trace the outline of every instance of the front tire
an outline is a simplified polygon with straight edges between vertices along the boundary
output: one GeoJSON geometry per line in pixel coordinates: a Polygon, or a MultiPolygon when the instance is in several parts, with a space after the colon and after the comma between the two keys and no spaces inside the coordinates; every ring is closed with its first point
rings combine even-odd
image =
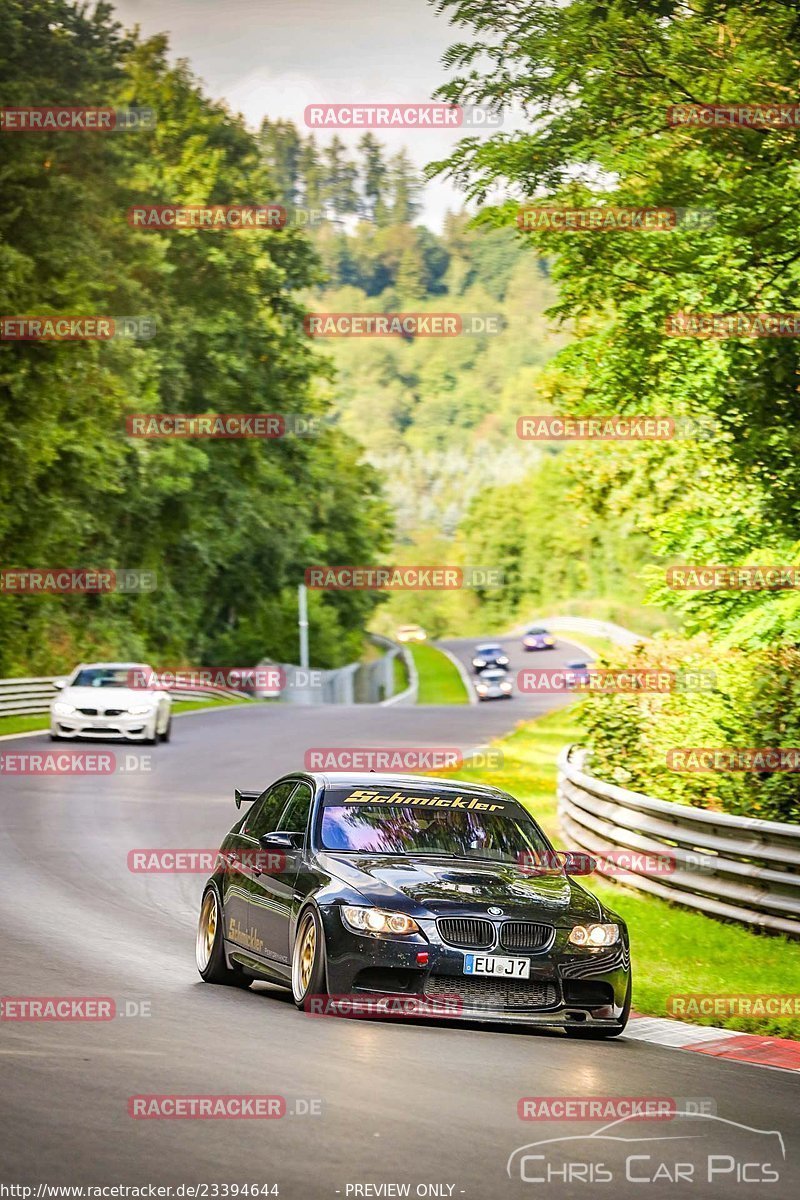
{"type": "Polygon", "coordinates": [[[196,961],[199,973],[205,982],[246,988],[250,987],[251,979],[240,970],[229,968],[226,962],[223,941],[223,912],[222,905],[215,887],[211,886],[204,893],[198,927],[196,943],[196,961]]]}
{"type": "Polygon", "coordinates": [[[293,999],[298,1008],[303,1009],[306,1001],[312,995],[327,995],[325,979],[325,951],[324,934],[320,917],[316,909],[308,906],[301,914],[298,923],[292,952],[291,981],[293,999]]]}
{"type": "Polygon", "coordinates": [[[160,736],[160,740],[164,743],[169,743],[171,736],[171,730],[172,718],[171,715],[168,719],[167,724],[164,731],[160,736]]]}

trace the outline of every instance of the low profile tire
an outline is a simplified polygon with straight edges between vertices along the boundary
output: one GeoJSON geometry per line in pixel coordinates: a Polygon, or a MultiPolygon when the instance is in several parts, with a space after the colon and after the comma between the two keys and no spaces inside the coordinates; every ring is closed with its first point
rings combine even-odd
{"type": "Polygon", "coordinates": [[[199,973],[205,982],[246,988],[250,987],[251,979],[244,972],[229,968],[225,959],[223,940],[223,909],[215,887],[209,887],[204,894],[198,926],[196,945],[196,961],[199,973]]]}
{"type": "Polygon", "coordinates": [[[302,1009],[308,996],[327,994],[325,979],[325,956],[324,933],[319,915],[315,907],[308,907],[301,913],[298,923],[292,952],[291,973],[291,983],[293,999],[297,1007],[302,1009]]]}
{"type": "Polygon", "coordinates": [[[583,1026],[568,1027],[566,1031],[568,1036],[586,1040],[603,1040],[620,1036],[626,1027],[629,1017],[631,1005],[632,982],[629,976],[625,1000],[620,1021],[614,1026],[605,1028],[601,1027],[583,1026]]]}
{"type": "Polygon", "coordinates": [[[170,716],[163,734],[160,735],[160,740],[164,743],[169,743],[171,738],[171,731],[172,717],[170,716]]]}

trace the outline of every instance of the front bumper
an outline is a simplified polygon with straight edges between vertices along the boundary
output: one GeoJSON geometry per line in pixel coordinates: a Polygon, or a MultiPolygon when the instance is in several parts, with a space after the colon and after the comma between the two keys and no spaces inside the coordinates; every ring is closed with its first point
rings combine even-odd
{"type": "Polygon", "coordinates": [[[153,735],[157,718],[153,712],[145,716],[122,714],[117,716],[95,715],[87,715],[77,712],[68,716],[59,716],[51,715],[50,732],[54,737],[85,738],[93,740],[114,739],[123,739],[140,742],[153,735]]]}
{"type": "Polygon", "coordinates": [[[411,997],[444,1003],[446,1019],[562,1027],[591,1026],[614,1028],[622,1018],[630,976],[630,954],[626,935],[613,947],[600,949],[568,946],[568,929],[557,929],[553,945],[545,951],[470,951],[474,953],[494,953],[530,959],[530,978],[524,981],[465,975],[463,971],[466,950],[449,946],[440,939],[434,919],[419,922],[425,934],[399,938],[364,936],[351,933],[343,925],[336,905],[320,910],[326,934],[328,989],[331,995],[361,997],[372,995],[411,997]],[[428,962],[420,966],[416,955],[427,952],[428,962]]]}

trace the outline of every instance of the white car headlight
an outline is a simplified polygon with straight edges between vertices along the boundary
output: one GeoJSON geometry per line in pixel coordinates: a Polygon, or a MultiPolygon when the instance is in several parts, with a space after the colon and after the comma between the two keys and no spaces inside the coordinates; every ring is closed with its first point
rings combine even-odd
{"type": "Polygon", "coordinates": [[[472,660],[472,665],[477,667],[486,666],[486,660],[482,658],[476,658],[472,660]]]}
{"type": "Polygon", "coordinates": [[[132,706],[128,709],[128,713],[133,716],[148,715],[153,709],[154,705],[150,704],[139,704],[141,705],[132,706]]]}
{"type": "Polygon", "coordinates": [[[347,928],[356,933],[378,933],[404,935],[419,932],[419,927],[415,921],[404,913],[382,910],[374,907],[342,906],[341,910],[343,922],[347,928]]]}
{"type": "Polygon", "coordinates": [[[502,691],[509,692],[512,690],[512,684],[508,682],[504,682],[500,684],[502,691]]]}
{"type": "Polygon", "coordinates": [[[67,716],[73,714],[76,710],[74,706],[64,701],[55,701],[52,705],[52,714],[58,716],[67,716]]]}
{"type": "Polygon", "coordinates": [[[569,935],[568,942],[573,945],[595,947],[606,947],[615,944],[619,939],[619,926],[615,924],[591,924],[587,926],[580,925],[573,927],[569,935]]]}

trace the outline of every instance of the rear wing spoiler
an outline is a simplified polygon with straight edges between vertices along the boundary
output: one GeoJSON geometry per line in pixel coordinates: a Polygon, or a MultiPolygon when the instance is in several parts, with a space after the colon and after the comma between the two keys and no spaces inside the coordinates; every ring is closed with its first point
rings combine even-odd
{"type": "Polygon", "coordinates": [[[253,803],[262,793],[262,791],[243,790],[236,787],[234,792],[234,796],[236,808],[240,809],[243,803],[248,804],[253,803]]]}

